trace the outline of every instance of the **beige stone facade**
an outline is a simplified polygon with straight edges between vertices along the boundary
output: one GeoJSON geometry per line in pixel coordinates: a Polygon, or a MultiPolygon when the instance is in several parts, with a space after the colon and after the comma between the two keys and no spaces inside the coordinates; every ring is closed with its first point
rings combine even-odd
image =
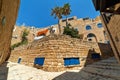
{"type": "MultiPolygon", "coordinates": [[[[84,41],[88,41],[97,42],[95,41],[102,43],[107,43],[108,39],[106,35],[106,33],[100,19],[100,16],[99,16],[94,19],[87,18],[83,18],[77,19],[77,17],[75,16],[72,17],[67,19],[68,23],[72,24],[71,25],[71,27],[73,27],[79,31],[79,34],[83,34],[83,39],[84,41]]],[[[62,19],[61,21],[60,19],[60,23],[62,34],[63,32],[64,27],[66,24],[66,19],[62,19]]],[[[53,27],[57,27],[58,29],[58,25],[53,25],[53,27]]],[[[59,34],[58,32],[59,32],[57,29],[56,33],[59,34]]]]}
{"type": "Polygon", "coordinates": [[[110,40],[110,43],[114,52],[115,55],[119,63],[120,63],[120,35],[119,37],[120,33],[120,1],[118,0],[114,0],[110,2],[106,0],[100,4],[96,2],[98,1],[97,0],[93,0],[94,4],[95,4],[95,8],[98,10],[100,10],[101,14],[101,19],[104,25],[105,29],[106,33],[107,32],[109,40],[110,40]],[[107,5],[108,3],[110,5],[107,5]],[[101,9],[98,8],[101,7],[101,9]],[[107,4],[105,4],[106,2],[107,4]],[[106,6],[108,7],[105,7],[106,6]]]}
{"type": "MultiPolygon", "coordinates": [[[[83,18],[77,19],[77,17],[73,16],[75,17],[69,18],[67,20],[69,24],[70,22],[71,26],[72,27],[73,27],[79,31],[80,32],[78,33],[83,35],[83,41],[97,42],[102,43],[107,43],[108,41],[108,39],[105,31],[102,24],[101,23],[100,17],[99,16],[94,19],[87,18],[83,18]],[[99,26],[101,27],[98,27],[98,25],[99,23],[100,24],[99,26]]],[[[50,29],[48,28],[53,27],[52,29],[55,31],[54,34],[59,34],[58,25],[56,24],[57,25],[53,25],[49,27],[49,26],[45,28],[40,28],[42,29],[38,28],[38,29],[34,27],[35,28],[31,27],[19,26],[15,26],[14,30],[13,31],[12,42],[11,40],[12,44],[12,45],[16,43],[21,41],[21,35],[24,29],[28,29],[30,33],[29,33],[28,37],[28,41],[30,42],[34,41],[35,36],[37,36],[37,33],[46,29],[50,29]]],[[[63,32],[64,27],[66,24],[66,19],[64,20],[65,19],[61,20],[60,19],[60,23],[62,34],[63,32]]],[[[46,36],[50,35],[50,30],[48,30],[49,31],[45,34],[46,36]]]]}
{"type": "Polygon", "coordinates": [[[43,29],[33,27],[25,26],[14,26],[13,32],[12,36],[11,45],[16,44],[16,43],[21,42],[22,34],[25,29],[29,31],[28,37],[27,35],[28,41],[29,43],[33,41],[34,41],[34,37],[35,37],[38,31],[42,30],[43,29]]]}
{"type": "MultiPolygon", "coordinates": [[[[91,57],[93,53],[96,53],[100,55],[101,59],[107,58],[114,55],[111,48],[109,44],[106,44],[106,41],[108,41],[102,24],[101,23],[100,17],[97,17],[97,18],[93,20],[88,18],[78,19],[75,17],[71,18],[68,18],[68,24],[69,22],[72,26],[73,27],[79,31],[79,34],[83,34],[84,35],[83,39],[78,39],[63,35],[58,35],[56,34],[59,34],[58,25],[52,25],[53,29],[54,30],[55,30],[54,34],[51,34],[50,36],[50,29],[48,32],[45,37],[39,40],[33,40],[34,36],[33,35],[34,32],[35,36],[36,36],[38,32],[42,31],[49,28],[50,27],[43,28],[45,29],[40,29],[36,30],[36,28],[33,32],[30,28],[30,32],[31,32],[33,37],[31,37],[33,42],[28,44],[28,45],[21,46],[12,51],[12,52],[11,56],[9,60],[13,62],[19,62],[20,57],[21,59],[20,63],[23,64],[30,66],[33,66],[42,69],[46,71],[61,71],[71,69],[79,68],[87,65],[96,61],[97,61],[96,59],[92,59],[91,57]],[[68,58],[75,58],[79,59],[80,64],[68,66],[65,66],[65,59],[68,58]],[[45,58],[43,66],[38,65],[34,65],[35,59],[36,58],[45,58]],[[98,27],[98,25],[100,22],[100,27],[98,27]],[[86,27],[86,26],[88,26],[87,30],[86,27]],[[54,35],[55,33],[56,35],[54,35]]],[[[60,21],[62,31],[63,33],[63,26],[65,26],[66,22],[63,20],[60,21]]],[[[13,35],[17,33],[13,32],[13,35]]],[[[18,33],[17,29],[16,30],[18,33]]],[[[19,34],[20,36],[20,33],[19,34]]],[[[29,36],[28,37],[29,39],[29,36]]]]}
{"type": "Polygon", "coordinates": [[[23,46],[16,48],[12,52],[11,56],[9,60],[13,62],[18,62],[19,60],[19,58],[21,58],[21,62],[19,63],[24,64],[30,66],[34,66],[38,68],[42,69],[46,71],[60,71],[72,69],[76,69],[84,66],[88,64],[92,63],[96,61],[96,59],[92,59],[91,56],[94,53],[96,53],[100,54],[101,58],[101,59],[110,57],[113,54],[111,48],[108,44],[99,44],[95,42],[82,41],[82,40],[63,35],[51,35],[46,37],[45,37],[37,41],[35,41],[25,46],[23,46]],[[80,64],[75,65],[65,66],[64,58],[78,58],[80,62],[80,64]],[[43,66],[38,65],[34,65],[34,61],[36,57],[41,58],[45,58],[43,66]]]}
{"type": "Polygon", "coordinates": [[[0,45],[0,64],[4,62],[9,56],[11,52],[10,53],[10,48],[12,33],[12,31],[14,27],[16,20],[19,7],[20,1],[21,0],[0,0],[0,42],[1,40],[0,45]]]}
{"type": "Polygon", "coordinates": [[[106,25],[106,27],[105,28],[109,35],[110,42],[113,50],[118,61],[120,62],[120,45],[119,47],[120,41],[119,43],[120,37],[119,38],[120,32],[120,15],[118,14],[116,15],[111,16],[110,22],[109,23],[105,23],[106,25]]]}

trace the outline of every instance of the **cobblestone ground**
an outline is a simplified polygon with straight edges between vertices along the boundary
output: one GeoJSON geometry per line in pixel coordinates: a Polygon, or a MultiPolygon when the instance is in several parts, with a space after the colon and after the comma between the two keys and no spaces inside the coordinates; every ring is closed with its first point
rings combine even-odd
{"type": "Polygon", "coordinates": [[[31,67],[25,66],[20,64],[9,62],[7,64],[7,62],[0,66],[0,80],[120,80],[120,66],[115,59],[116,58],[108,58],[110,59],[99,61],[101,62],[97,62],[91,65],[88,65],[88,66],[78,70],[65,71],[61,72],[46,72],[39,69],[38,69],[31,67]]]}
{"type": "Polygon", "coordinates": [[[39,69],[38,69],[31,67],[26,66],[15,63],[10,62],[8,63],[4,63],[0,68],[0,80],[53,80],[51,79],[63,73],[65,72],[46,72],[39,69]]]}

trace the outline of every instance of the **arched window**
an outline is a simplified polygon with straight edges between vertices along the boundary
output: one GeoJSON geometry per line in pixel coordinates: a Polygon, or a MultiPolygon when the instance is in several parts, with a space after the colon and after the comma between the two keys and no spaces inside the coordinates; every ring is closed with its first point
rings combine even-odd
{"type": "Polygon", "coordinates": [[[90,33],[87,35],[88,41],[96,41],[97,43],[97,38],[95,34],[91,33],[90,33]]]}
{"type": "Polygon", "coordinates": [[[102,28],[103,27],[102,23],[98,23],[97,26],[98,28],[102,28]]]}
{"type": "Polygon", "coordinates": [[[86,30],[91,30],[92,29],[90,25],[87,25],[86,28],[86,30]]]}
{"type": "Polygon", "coordinates": [[[87,36],[88,38],[91,37],[96,37],[93,33],[89,33],[87,36]]]}
{"type": "Polygon", "coordinates": [[[78,28],[75,28],[76,31],[79,31],[78,28]]]}

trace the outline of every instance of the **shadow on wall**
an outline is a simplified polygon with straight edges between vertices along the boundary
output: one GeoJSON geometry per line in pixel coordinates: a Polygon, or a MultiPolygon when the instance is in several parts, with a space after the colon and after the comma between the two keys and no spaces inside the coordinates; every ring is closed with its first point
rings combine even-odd
{"type": "MultiPolygon", "coordinates": [[[[85,66],[81,69],[77,70],[77,72],[73,71],[67,71],[64,73],[54,78],[53,80],[97,80],[102,79],[107,80],[109,78],[113,78],[111,79],[115,80],[115,77],[112,77],[115,75],[111,76],[111,75],[105,73],[106,71],[109,73],[109,71],[112,71],[112,68],[107,68],[111,66],[111,65],[115,65],[115,63],[117,64],[117,62],[116,62],[114,63],[109,61],[107,62],[108,61],[97,62],[103,59],[105,59],[113,56],[113,52],[109,44],[102,44],[100,43],[98,44],[101,52],[101,56],[100,53],[96,53],[95,49],[93,48],[94,49],[89,49],[85,64],[85,66]],[[106,51],[105,51],[105,47],[109,49],[106,49],[106,51]],[[87,65],[90,64],[92,65],[87,65]],[[103,74],[104,72],[105,74],[103,74]],[[94,63],[95,62],[97,63],[94,63]],[[95,64],[92,64],[93,63],[95,64]]],[[[117,69],[116,71],[118,71],[117,69]]],[[[117,78],[119,78],[118,76],[117,78]]]]}
{"type": "Polygon", "coordinates": [[[110,44],[98,43],[99,49],[100,47],[101,56],[103,59],[114,56],[114,54],[110,44]]]}
{"type": "Polygon", "coordinates": [[[7,62],[3,63],[0,67],[0,80],[8,80],[7,77],[8,79],[8,74],[9,68],[7,66],[8,63],[7,62]]]}
{"type": "Polygon", "coordinates": [[[89,49],[88,54],[86,59],[85,66],[91,64],[100,60],[110,58],[108,57],[113,57],[114,55],[113,51],[110,45],[111,44],[99,43],[98,44],[99,48],[101,53],[97,53],[93,47],[93,49],[89,49]]]}
{"type": "Polygon", "coordinates": [[[93,49],[89,49],[88,53],[85,64],[84,63],[85,66],[91,64],[100,60],[101,60],[101,58],[100,53],[97,53],[94,48],[93,49]]]}

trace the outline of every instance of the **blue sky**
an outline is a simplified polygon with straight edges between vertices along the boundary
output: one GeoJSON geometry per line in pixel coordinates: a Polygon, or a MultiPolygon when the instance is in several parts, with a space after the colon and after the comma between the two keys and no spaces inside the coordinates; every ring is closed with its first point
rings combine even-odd
{"type": "Polygon", "coordinates": [[[17,20],[16,23],[16,25],[20,26],[20,25],[31,26],[39,27],[40,28],[48,26],[55,24],[57,24],[58,20],[56,18],[55,20],[53,16],[51,16],[51,9],[55,7],[56,6],[62,6],[66,3],[69,3],[71,5],[71,9],[72,11],[70,15],[69,16],[69,17],[76,16],[79,18],[90,17],[90,18],[94,18],[99,15],[99,12],[96,12],[92,3],[92,0],[21,0],[20,7],[17,20]]]}

